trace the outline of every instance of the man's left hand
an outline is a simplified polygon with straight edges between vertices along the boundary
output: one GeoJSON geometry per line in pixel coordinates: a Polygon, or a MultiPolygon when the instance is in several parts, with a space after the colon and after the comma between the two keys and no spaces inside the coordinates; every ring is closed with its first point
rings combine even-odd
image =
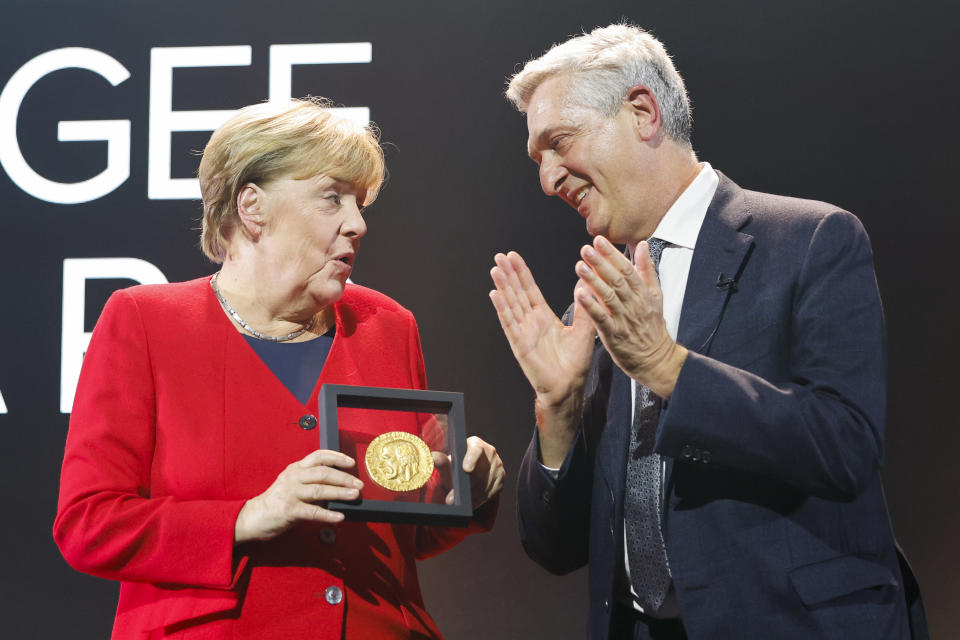
{"type": "Polygon", "coordinates": [[[596,236],[592,245],[585,245],[581,250],[582,261],[577,262],[576,271],[582,285],[577,287],[576,298],[592,320],[601,340],[615,362],[631,378],[649,387],[655,394],[665,399],[671,395],[688,352],[670,337],[662,313],[662,294],[655,268],[649,255],[649,248],[645,241],[638,244],[635,253],[638,257],[636,267],[604,237],[596,236]]]}

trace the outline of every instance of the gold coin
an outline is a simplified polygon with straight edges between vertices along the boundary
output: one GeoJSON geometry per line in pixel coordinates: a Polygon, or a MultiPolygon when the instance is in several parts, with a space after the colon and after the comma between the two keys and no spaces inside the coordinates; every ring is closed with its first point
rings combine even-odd
{"type": "Polygon", "coordinates": [[[419,489],[429,480],[434,468],[433,459],[429,448],[425,442],[417,436],[406,432],[396,431],[382,434],[371,441],[366,451],[365,464],[370,477],[379,485],[389,490],[400,492],[419,489]]]}

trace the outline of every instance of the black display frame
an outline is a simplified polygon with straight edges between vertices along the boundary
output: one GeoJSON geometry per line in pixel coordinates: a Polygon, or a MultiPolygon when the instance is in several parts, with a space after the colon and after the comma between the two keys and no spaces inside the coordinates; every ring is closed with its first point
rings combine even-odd
{"type": "MultiPolygon", "coordinates": [[[[441,414],[447,416],[448,428],[447,438],[451,462],[451,477],[455,499],[453,504],[443,504],[359,499],[355,501],[329,501],[326,508],[344,513],[347,520],[467,527],[473,516],[472,501],[469,476],[462,468],[466,447],[465,414],[463,393],[453,392],[330,384],[324,384],[320,391],[318,413],[321,423],[320,435],[322,448],[340,451],[338,408],[348,408],[441,414]]],[[[357,460],[358,465],[364,462],[357,460]]]]}

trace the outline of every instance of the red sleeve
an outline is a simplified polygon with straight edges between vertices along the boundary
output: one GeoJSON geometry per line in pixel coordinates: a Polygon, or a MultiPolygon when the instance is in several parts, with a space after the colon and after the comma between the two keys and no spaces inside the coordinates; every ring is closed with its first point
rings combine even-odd
{"type": "Polygon", "coordinates": [[[94,331],[81,371],[66,443],[54,537],[66,561],[76,569],[109,579],[232,589],[247,560],[234,558],[233,542],[235,521],[243,500],[179,500],[173,496],[152,497],[150,483],[156,428],[156,395],[149,343],[138,303],[127,291],[119,291],[110,298],[94,331]]]}

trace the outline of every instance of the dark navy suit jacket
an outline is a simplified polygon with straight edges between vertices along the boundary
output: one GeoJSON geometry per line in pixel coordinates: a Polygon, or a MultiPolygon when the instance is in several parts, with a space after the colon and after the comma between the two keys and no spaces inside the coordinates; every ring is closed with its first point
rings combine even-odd
{"type": "MultiPolygon", "coordinates": [[[[883,317],[868,238],[857,218],[828,204],[744,191],[723,175],[696,242],[680,319],[678,342],[691,350],[674,391],[662,410],[655,448],[668,460],[662,528],[683,623],[691,639],[797,638],[896,639],[925,635],[925,622],[911,574],[900,565],[881,486],[885,420],[885,342],[883,317]]],[[[555,479],[541,467],[536,433],[524,459],[519,477],[518,512],[522,543],[530,556],[553,573],[565,573],[589,564],[590,598],[588,637],[597,640],[609,638],[611,615],[624,562],[623,529],[624,474],[631,419],[630,382],[598,341],[586,386],[582,425],[576,443],[555,479]]]]}

